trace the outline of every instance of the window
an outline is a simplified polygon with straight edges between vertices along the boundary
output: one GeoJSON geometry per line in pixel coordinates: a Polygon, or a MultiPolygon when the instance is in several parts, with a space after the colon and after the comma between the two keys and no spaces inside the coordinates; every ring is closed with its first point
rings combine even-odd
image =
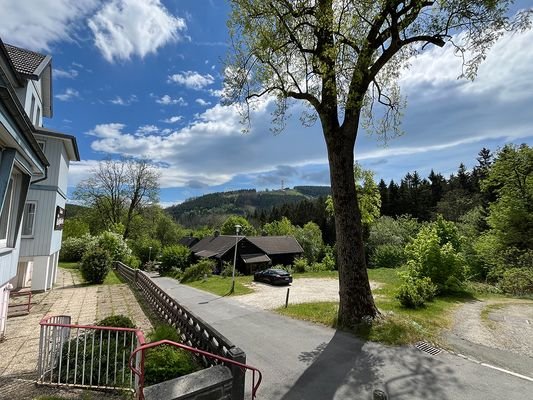
{"type": "Polygon", "coordinates": [[[35,124],[34,124],[36,127],[39,126],[40,118],[41,114],[41,110],[39,106],[38,105],[37,110],[35,121],[35,124]]]}
{"type": "Polygon", "coordinates": [[[34,234],[35,216],[37,203],[34,201],[27,201],[24,208],[23,218],[22,233],[21,233],[23,237],[33,236],[34,234]]]}
{"type": "Polygon", "coordinates": [[[13,179],[10,179],[7,190],[3,207],[0,216],[0,247],[7,247],[7,240],[9,231],[9,227],[10,219],[12,213],[13,191],[13,179]]]}
{"type": "Polygon", "coordinates": [[[33,117],[35,106],[35,97],[36,96],[32,95],[31,102],[30,114],[29,115],[30,120],[34,118],[33,117]]]}

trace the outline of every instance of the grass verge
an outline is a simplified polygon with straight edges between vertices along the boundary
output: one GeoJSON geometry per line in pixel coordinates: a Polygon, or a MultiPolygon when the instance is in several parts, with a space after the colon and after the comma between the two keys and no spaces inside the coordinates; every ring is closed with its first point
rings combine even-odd
{"type": "MultiPolygon", "coordinates": [[[[79,262],[59,262],[58,265],[60,268],[67,269],[79,275],[80,279],[85,282],[83,278],[79,269],[79,262]]],[[[115,272],[112,268],[110,270],[105,279],[102,285],[112,285],[125,283],[121,279],[115,272]]]]}
{"type": "MultiPolygon", "coordinates": [[[[202,280],[185,283],[186,285],[221,296],[228,295],[231,288],[232,282],[231,277],[224,278],[217,275],[213,275],[205,280],[202,280]]],[[[245,295],[253,292],[253,289],[252,289],[246,285],[252,282],[253,276],[240,276],[235,278],[235,291],[232,295],[245,295]]]]}
{"type": "MultiPolygon", "coordinates": [[[[401,283],[397,269],[368,269],[369,279],[382,285],[373,291],[375,298],[376,304],[382,313],[382,318],[377,319],[371,324],[362,324],[354,329],[354,333],[363,339],[395,345],[407,344],[422,340],[438,343],[440,334],[445,329],[450,327],[452,320],[452,314],[456,307],[465,302],[474,299],[473,295],[468,292],[454,294],[453,296],[438,297],[424,307],[415,310],[402,308],[395,298],[396,293],[401,283]]],[[[333,327],[337,327],[337,320],[338,302],[317,302],[315,303],[293,304],[286,309],[282,308],[275,310],[281,314],[296,318],[318,323],[333,327]]]]}

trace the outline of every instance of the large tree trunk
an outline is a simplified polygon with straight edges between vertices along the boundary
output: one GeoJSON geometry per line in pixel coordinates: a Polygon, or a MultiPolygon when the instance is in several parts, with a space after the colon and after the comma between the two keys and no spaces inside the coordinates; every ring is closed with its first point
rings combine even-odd
{"type": "Polygon", "coordinates": [[[341,128],[323,127],[327,145],[330,170],[332,196],[334,205],[335,215],[337,254],[338,256],[340,302],[339,307],[338,322],[341,326],[352,327],[361,321],[363,317],[375,317],[378,313],[372,295],[368,278],[364,248],[361,215],[357,199],[353,170],[354,162],[353,152],[356,132],[346,132],[341,128]]]}

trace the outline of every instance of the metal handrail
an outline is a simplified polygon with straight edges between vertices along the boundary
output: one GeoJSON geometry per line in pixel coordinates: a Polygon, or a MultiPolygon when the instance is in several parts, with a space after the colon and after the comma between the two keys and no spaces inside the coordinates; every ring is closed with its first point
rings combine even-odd
{"type": "MultiPolygon", "coordinates": [[[[158,341],[144,344],[137,347],[130,355],[129,366],[133,373],[139,377],[139,381],[144,383],[144,371],[140,371],[132,365],[132,361],[135,355],[141,350],[143,355],[145,350],[165,344],[180,348],[187,351],[217,360],[221,362],[239,367],[245,371],[250,369],[252,372],[252,399],[255,399],[257,391],[262,381],[262,373],[256,368],[215,354],[209,353],[209,352],[165,339],[158,341]],[[255,378],[256,372],[258,376],[257,384],[255,384],[255,378]]],[[[144,394],[142,390],[143,386],[141,386],[140,400],[144,400],[144,394]]]]}

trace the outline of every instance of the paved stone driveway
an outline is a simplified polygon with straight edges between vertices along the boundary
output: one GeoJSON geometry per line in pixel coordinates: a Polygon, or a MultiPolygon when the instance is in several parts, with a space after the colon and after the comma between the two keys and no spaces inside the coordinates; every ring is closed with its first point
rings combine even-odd
{"type": "Polygon", "coordinates": [[[7,322],[6,340],[0,344],[0,399],[33,399],[37,397],[52,394],[67,398],[99,399],[108,398],[123,398],[123,395],[112,395],[96,392],[89,393],[78,390],[48,388],[35,385],[39,338],[39,323],[42,318],[48,315],[71,315],[73,324],[92,324],[99,320],[111,315],[121,314],[128,315],[146,334],[152,326],[140,307],[130,289],[126,284],[109,285],[87,285],[81,284],[78,274],[69,270],[59,269],[58,280],[54,290],[48,292],[35,295],[32,300],[33,305],[29,315],[9,318],[7,322]]]}

